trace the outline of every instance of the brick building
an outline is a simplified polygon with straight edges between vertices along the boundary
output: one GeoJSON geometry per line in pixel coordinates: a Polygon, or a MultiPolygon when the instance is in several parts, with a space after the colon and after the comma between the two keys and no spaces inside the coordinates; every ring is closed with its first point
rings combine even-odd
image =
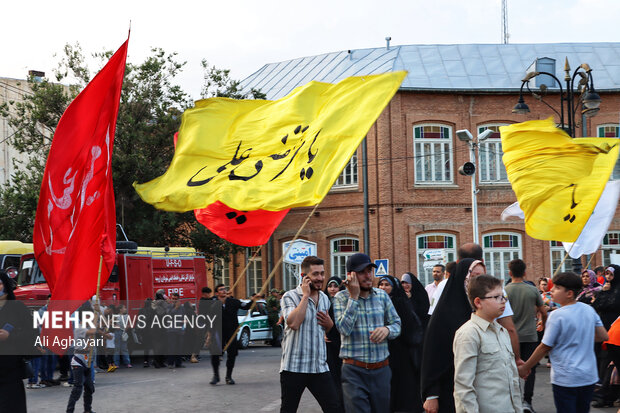
{"type": "MultiPolygon", "coordinates": [[[[470,158],[469,146],[455,137],[456,130],[467,129],[475,136],[489,128],[497,132],[498,126],[552,116],[552,110],[531,96],[524,96],[532,112],[525,116],[510,112],[517,102],[521,80],[528,69],[552,72],[562,81],[565,57],[574,68],[585,62],[592,66],[595,86],[603,101],[596,117],[579,117],[577,136],[618,136],[620,99],[620,43],[590,43],[581,44],[479,45],[411,45],[337,52],[266,65],[242,82],[244,87],[261,89],[271,99],[281,98],[297,86],[316,80],[334,83],[346,77],[405,69],[409,73],[402,86],[367,135],[369,252],[372,259],[389,259],[389,273],[396,275],[412,270],[424,284],[431,282],[430,271],[423,268],[423,252],[428,249],[444,249],[448,260],[454,260],[458,246],[473,239],[472,218],[471,177],[458,174],[458,168],[470,158]]],[[[521,258],[527,263],[529,279],[552,275],[565,254],[561,243],[536,240],[526,236],[522,220],[500,221],[501,211],[516,200],[501,160],[499,133],[495,133],[479,145],[476,157],[476,174],[480,241],[489,272],[505,280],[508,276],[507,263],[514,258],[521,258]]],[[[299,237],[314,246],[318,256],[325,258],[328,275],[344,276],[344,263],[348,255],[364,249],[364,205],[362,152],[360,148],[299,237]]],[[[249,270],[234,292],[236,296],[245,296],[259,289],[282,254],[284,243],[291,240],[313,208],[296,208],[289,213],[256,259],[250,259],[256,249],[216,263],[216,282],[234,283],[249,262],[249,270]]],[[[620,253],[620,215],[616,214],[602,247],[592,259],[591,267],[610,263],[610,253],[620,253]]],[[[296,264],[285,264],[277,269],[271,285],[288,290],[296,285],[296,264]]],[[[543,82],[549,86],[546,101],[559,108],[559,89],[541,75],[530,83],[543,82]]],[[[568,270],[573,266],[570,257],[561,265],[568,270]]],[[[618,164],[613,178],[620,178],[618,164]]],[[[582,257],[584,266],[589,257],[582,257]]]]}

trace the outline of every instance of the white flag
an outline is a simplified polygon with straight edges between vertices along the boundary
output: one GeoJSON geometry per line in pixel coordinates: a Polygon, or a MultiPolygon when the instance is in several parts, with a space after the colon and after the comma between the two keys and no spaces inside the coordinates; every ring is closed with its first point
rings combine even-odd
{"type": "Polygon", "coordinates": [[[606,186],[593,212],[576,241],[574,243],[564,242],[563,245],[565,249],[569,254],[571,258],[578,258],[582,255],[595,253],[599,248],[613,218],[618,204],[618,200],[620,193],[620,181],[609,181],[606,186]]]}
{"type": "Polygon", "coordinates": [[[517,217],[523,219],[525,218],[524,213],[521,209],[518,202],[515,202],[508,207],[503,211],[501,215],[501,219],[502,221],[506,221],[509,217],[517,217]]]}

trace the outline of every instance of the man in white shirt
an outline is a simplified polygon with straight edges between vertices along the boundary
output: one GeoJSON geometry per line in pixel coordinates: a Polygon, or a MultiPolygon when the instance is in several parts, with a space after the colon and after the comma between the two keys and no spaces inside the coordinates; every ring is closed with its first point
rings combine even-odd
{"type": "Polygon", "coordinates": [[[427,285],[425,288],[428,294],[430,300],[432,300],[435,292],[438,286],[444,278],[445,266],[441,264],[436,264],[432,269],[433,282],[427,285]]]}

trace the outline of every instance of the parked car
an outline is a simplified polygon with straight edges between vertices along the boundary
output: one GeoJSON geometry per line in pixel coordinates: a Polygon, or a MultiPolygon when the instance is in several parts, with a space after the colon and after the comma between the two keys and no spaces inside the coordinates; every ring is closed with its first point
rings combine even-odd
{"type": "MultiPolygon", "coordinates": [[[[269,326],[267,314],[266,304],[265,300],[258,300],[250,316],[248,316],[248,311],[242,309],[238,310],[238,321],[240,325],[237,335],[237,339],[239,344],[239,348],[244,349],[248,347],[251,342],[262,341],[266,343],[268,342],[274,346],[280,346],[280,339],[272,340],[272,330],[269,326]]],[[[281,334],[277,334],[276,337],[281,337],[281,334]]],[[[242,302],[247,302],[250,300],[242,300],[242,302]]]]}

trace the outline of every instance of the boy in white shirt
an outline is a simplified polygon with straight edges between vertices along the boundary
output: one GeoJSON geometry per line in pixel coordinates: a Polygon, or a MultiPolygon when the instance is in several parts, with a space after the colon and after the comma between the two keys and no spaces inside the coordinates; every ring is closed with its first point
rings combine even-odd
{"type": "Polygon", "coordinates": [[[545,332],[541,343],[527,361],[519,367],[519,372],[522,377],[526,377],[530,369],[535,365],[550,351],[551,379],[555,404],[557,412],[566,413],[574,413],[589,412],[595,384],[598,380],[598,375],[594,350],[594,343],[607,340],[608,336],[600,318],[593,308],[588,305],[576,301],[576,297],[582,289],[582,280],[577,274],[570,272],[566,272],[556,275],[553,279],[553,287],[551,291],[553,301],[562,306],[550,314],[545,327],[545,332]]]}
{"type": "Polygon", "coordinates": [[[504,312],[507,299],[503,292],[500,279],[487,275],[481,275],[469,280],[468,297],[474,311],[470,320],[458,329],[455,335],[453,346],[455,368],[454,385],[454,395],[456,412],[503,413],[522,413],[522,405],[518,374],[509,334],[496,320],[504,312]]]}

